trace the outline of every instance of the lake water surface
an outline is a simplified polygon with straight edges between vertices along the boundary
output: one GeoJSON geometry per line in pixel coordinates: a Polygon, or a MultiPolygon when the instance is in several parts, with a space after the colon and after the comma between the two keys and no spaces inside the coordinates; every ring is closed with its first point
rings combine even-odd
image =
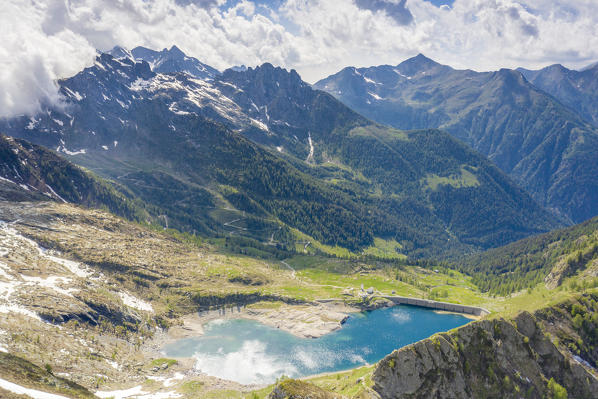
{"type": "Polygon", "coordinates": [[[401,305],[352,315],[341,329],[317,339],[305,339],[255,321],[242,319],[215,320],[205,324],[205,332],[203,336],[181,339],[164,347],[164,354],[169,357],[193,357],[197,359],[196,368],[206,374],[245,384],[258,384],[273,383],[279,376],[299,377],[327,372],[339,371],[377,362],[395,349],[410,344],[439,332],[448,330],[465,324],[470,320],[461,315],[440,313],[425,308],[401,305]]]}

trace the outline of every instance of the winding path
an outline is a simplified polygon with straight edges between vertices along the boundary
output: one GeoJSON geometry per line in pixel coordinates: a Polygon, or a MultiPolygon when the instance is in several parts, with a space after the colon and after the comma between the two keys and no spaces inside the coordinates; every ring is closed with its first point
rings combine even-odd
{"type": "Polygon", "coordinates": [[[288,268],[291,272],[292,278],[296,278],[296,270],[286,262],[285,261],[281,261],[282,264],[288,268]]]}

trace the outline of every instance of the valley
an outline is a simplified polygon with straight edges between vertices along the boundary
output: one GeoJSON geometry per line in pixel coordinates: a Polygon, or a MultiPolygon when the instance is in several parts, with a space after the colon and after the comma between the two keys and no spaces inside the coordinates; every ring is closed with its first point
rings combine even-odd
{"type": "MultiPolygon", "coordinates": [[[[64,103],[43,103],[34,115],[20,114],[0,119],[0,397],[152,399],[187,398],[310,399],[463,398],[594,398],[598,388],[598,217],[594,208],[596,131],[589,93],[579,90],[582,103],[567,102],[562,90],[547,93],[530,82],[547,85],[546,71],[506,70],[482,73],[452,69],[420,55],[395,66],[348,68],[312,86],[295,72],[269,64],[218,71],[174,46],[160,50],[118,47],[96,54],[94,64],[55,82],[64,103]]],[[[581,75],[568,73],[569,81],[578,83],[581,75]]]]}
{"type": "MultiPolygon", "coordinates": [[[[165,327],[171,337],[191,336],[205,321],[226,317],[254,319],[301,336],[317,336],[339,329],[346,315],[357,311],[387,306],[383,295],[437,298],[442,301],[480,306],[493,312],[491,319],[511,316],[523,310],[533,311],[546,307],[555,290],[541,286],[507,297],[494,297],[481,293],[468,276],[440,265],[418,266],[379,261],[373,262],[307,255],[298,255],[285,260],[295,271],[295,276],[277,260],[261,260],[228,253],[225,248],[173,233],[155,231],[123,220],[106,213],[63,204],[43,202],[35,203],[2,204],[3,293],[0,316],[1,346],[13,355],[22,356],[42,367],[48,363],[54,375],[67,378],[93,391],[106,392],[139,386],[141,391],[165,397],[248,397],[257,387],[231,384],[197,372],[191,360],[160,360],[165,327]],[[190,316],[198,309],[211,309],[202,320],[190,316]],[[319,302],[329,298],[344,298],[339,305],[319,302]],[[371,295],[360,291],[362,286],[373,289],[371,295]],[[195,388],[192,393],[187,391],[192,384],[195,388]],[[25,267],[36,264],[34,271],[25,267]]],[[[568,296],[575,298],[579,290],[595,290],[598,279],[588,268],[589,285],[574,288],[566,278],[557,288],[559,302],[568,296]]],[[[31,387],[33,382],[25,378],[21,383],[31,387]]],[[[255,391],[264,396],[271,388],[255,391]]]]}
{"type": "Polygon", "coordinates": [[[543,205],[578,223],[598,214],[594,168],[598,158],[597,149],[598,132],[594,118],[594,100],[591,93],[596,68],[579,72],[556,66],[537,71],[503,69],[487,72],[454,69],[420,54],[395,65],[382,65],[363,68],[348,67],[316,83],[314,87],[328,92],[358,112],[374,121],[400,129],[416,129],[441,128],[486,156],[543,205]]]}
{"type": "Polygon", "coordinates": [[[400,254],[412,257],[449,257],[464,252],[495,247],[514,240],[562,226],[566,221],[543,208],[489,161],[443,131],[431,129],[405,132],[375,124],[320,90],[313,90],[297,73],[266,64],[240,72],[228,70],[210,80],[200,80],[185,73],[155,73],[144,59],[118,58],[105,53],[98,56],[94,65],[59,83],[71,110],[49,109],[34,119],[19,117],[0,123],[3,132],[63,152],[69,160],[111,181],[120,191],[127,191],[145,203],[146,219],[183,231],[217,237],[231,232],[224,224],[243,216],[245,225],[235,235],[254,241],[253,246],[264,252],[263,244],[279,227],[278,239],[281,249],[293,249],[298,236],[331,247],[339,247],[358,253],[383,240],[400,243],[400,254]],[[454,184],[450,177],[463,171],[477,184],[454,184]],[[428,184],[434,179],[448,184],[428,184]]]}

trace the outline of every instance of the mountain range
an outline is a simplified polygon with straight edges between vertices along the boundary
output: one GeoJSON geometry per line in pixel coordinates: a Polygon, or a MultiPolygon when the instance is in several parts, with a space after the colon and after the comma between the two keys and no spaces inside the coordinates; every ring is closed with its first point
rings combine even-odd
{"type": "Polygon", "coordinates": [[[542,205],[576,222],[580,222],[598,214],[598,129],[594,126],[595,102],[592,86],[596,84],[595,67],[582,72],[564,71],[558,67],[535,72],[503,69],[493,72],[477,72],[470,70],[457,70],[438,63],[420,54],[395,66],[385,65],[363,68],[349,67],[316,83],[315,87],[327,91],[361,114],[378,122],[401,129],[441,128],[485,155],[526,190],[542,205]]]}
{"type": "MultiPolygon", "coordinates": [[[[296,73],[269,64],[218,71],[174,47],[162,50],[116,48],[98,55],[93,65],[57,83],[64,102],[44,105],[38,114],[0,119],[0,398],[98,398],[348,398],[595,398],[598,386],[598,216],[569,227],[571,220],[592,214],[595,204],[595,131],[590,100],[567,103],[565,86],[578,81],[574,72],[553,76],[544,71],[460,72],[419,55],[395,67],[349,68],[314,88],[296,73]],[[291,379],[278,359],[294,356],[311,371],[344,357],[336,334],[315,343],[315,351],[294,348],[291,340],[282,340],[282,357],[269,347],[272,332],[312,339],[351,325],[351,318],[370,318],[379,309],[400,333],[419,329],[438,333],[395,351],[368,364],[362,357],[380,341],[392,343],[396,335],[383,333],[376,322],[354,331],[366,338],[366,347],[350,341],[357,368],[291,379]],[[443,333],[436,317],[462,319],[452,312],[473,312],[480,318],[443,333]],[[200,336],[223,322],[238,330],[242,346],[220,334],[200,336]],[[248,371],[275,376],[264,385],[246,385],[238,376],[248,371]],[[218,358],[188,346],[197,338],[209,340],[218,358]],[[235,372],[223,375],[204,367],[208,364],[235,372]],[[166,347],[183,344],[181,358],[166,347]],[[403,303],[432,308],[420,313],[403,303]],[[257,339],[246,334],[257,327],[257,339]]],[[[579,88],[578,99],[592,94],[579,88]]]]}
{"type": "Polygon", "coordinates": [[[522,73],[529,82],[554,97],[562,103],[578,113],[587,121],[595,126],[598,126],[598,64],[593,64],[579,71],[569,69],[559,64],[555,64],[539,70],[530,70],[522,68],[516,69],[522,73]]]}
{"type": "Polygon", "coordinates": [[[395,246],[396,251],[413,256],[432,256],[454,254],[496,246],[559,226],[563,222],[546,211],[487,160],[443,131],[431,129],[405,132],[379,125],[360,115],[325,92],[314,89],[295,73],[268,64],[244,70],[229,70],[209,78],[197,78],[188,71],[199,63],[174,48],[160,52],[139,48],[130,52],[120,49],[98,56],[94,65],[58,83],[66,101],[66,107],[50,107],[32,117],[23,116],[0,122],[0,131],[49,147],[88,169],[125,187],[146,204],[159,210],[153,218],[165,226],[194,233],[248,237],[263,249],[276,244],[281,248],[293,248],[298,239],[359,252],[374,245],[375,237],[395,246]],[[169,65],[168,72],[160,73],[154,68],[169,65]]]}

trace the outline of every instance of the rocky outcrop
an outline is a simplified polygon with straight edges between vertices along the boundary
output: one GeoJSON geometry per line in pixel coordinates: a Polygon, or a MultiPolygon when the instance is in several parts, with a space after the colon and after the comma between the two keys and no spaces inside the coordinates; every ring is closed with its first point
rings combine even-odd
{"type": "Polygon", "coordinates": [[[596,311],[596,297],[581,297],[573,312],[575,304],[567,303],[532,314],[525,311],[512,320],[499,319],[478,321],[448,333],[441,334],[400,349],[389,355],[380,362],[373,375],[373,389],[383,398],[475,398],[490,397],[513,398],[545,398],[557,383],[566,389],[571,398],[597,398],[598,380],[596,376],[596,358],[588,352],[594,347],[598,328],[594,315],[596,311]],[[572,345],[566,346],[554,337],[561,334],[580,344],[575,353],[571,352],[572,345]],[[582,322],[574,321],[572,313],[583,313],[582,322]]]}
{"type": "Polygon", "coordinates": [[[216,309],[227,306],[243,306],[258,302],[271,302],[278,301],[290,304],[303,304],[306,302],[289,297],[272,294],[264,294],[260,292],[240,293],[225,293],[221,295],[209,294],[203,294],[199,292],[192,295],[191,299],[200,311],[212,309],[216,309]]]}
{"type": "Polygon", "coordinates": [[[269,395],[267,399],[342,399],[343,396],[331,393],[311,384],[302,381],[291,379],[286,379],[279,383],[269,395]]]}

